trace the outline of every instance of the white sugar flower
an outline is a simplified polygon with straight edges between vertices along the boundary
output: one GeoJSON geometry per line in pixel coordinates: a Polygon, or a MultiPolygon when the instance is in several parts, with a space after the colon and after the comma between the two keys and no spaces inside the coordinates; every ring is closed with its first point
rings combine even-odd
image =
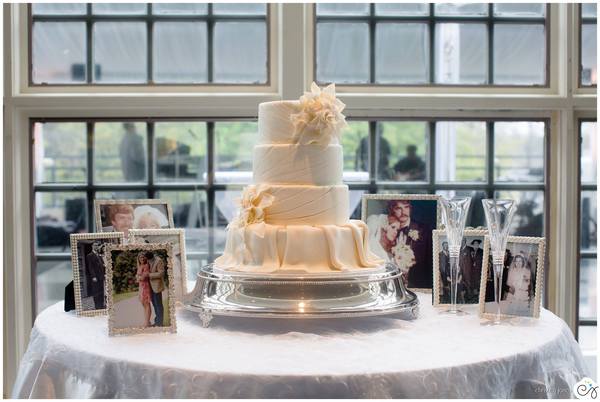
{"type": "Polygon", "coordinates": [[[347,126],[345,116],[341,113],[346,106],[335,95],[335,84],[331,84],[322,90],[313,82],[311,86],[311,92],[306,92],[300,99],[300,111],[290,116],[292,122],[294,126],[294,135],[296,143],[305,144],[318,144],[324,147],[331,143],[332,139],[336,138],[339,142],[342,129],[347,126]]]}
{"type": "Polygon", "coordinates": [[[258,223],[264,222],[265,214],[265,209],[273,204],[274,196],[266,192],[266,187],[250,185],[243,189],[241,197],[237,202],[239,206],[238,214],[234,220],[229,225],[234,228],[239,228],[258,223]]]}

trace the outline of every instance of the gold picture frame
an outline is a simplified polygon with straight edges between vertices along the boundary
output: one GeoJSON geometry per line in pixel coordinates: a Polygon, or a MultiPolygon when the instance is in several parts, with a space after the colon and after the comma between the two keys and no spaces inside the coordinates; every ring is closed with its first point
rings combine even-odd
{"type": "MultiPolygon", "coordinates": [[[[509,236],[507,240],[507,248],[509,251],[512,244],[533,245],[537,245],[537,257],[535,271],[535,284],[532,311],[532,315],[522,315],[501,313],[501,318],[528,317],[535,318],[539,318],[541,305],[541,299],[544,280],[545,252],[545,237],[539,237],[509,236]]],[[[492,320],[495,316],[495,312],[490,312],[486,311],[486,293],[488,273],[491,268],[489,258],[484,263],[484,269],[482,268],[482,275],[479,305],[479,317],[492,320]]],[[[486,235],[486,240],[489,245],[489,240],[486,235]]],[[[505,273],[503,271],[503,278],[505,273]]]]}
{"type": "Polygon", "coordinates": [[[79,242],[87,240],[107,240],[106,244],[110,244],[110,240],[116,241],[116,244],[123,244],[124,236],[123,232],[107,232],[103,233],[78,233],[70,235],[71,257],[71,262],[73,274],[74,297],[75,301],[76,313],[79,316],[92,316],[105,315],[107,312],[107,299],[105,283],[106,283],[106,267],[104,257],[104,251],[100,257],[105,269],[105,275],[102,287],[103,288],[105,308],[99,309],[85,309],[82,294],[81,274],[82,264],[80,264],[80,257],[85,267],[87,263],[79,252],[79,242]]]}
{"type": "MultiPolygon", "coordinates": [[[[361,219],[369,226],[369,216],[374,215],[374,214],[369,215],[369,204],[375,201],[391,201],[395,200],[400,201],[435,201],[436,205],[435,210],[435,225],[431,225],[431,230],[443,228],[442,222],[441,195],[425,194],[362,194],[361,219]]],[[[433,272],[431,272],[431,287],[413,286],[408,282],[408,288],[412,290],[428,293],[432,293],[433,289],[433,272]]],[[[390,262],[389,255],[383,256],[381,251],[376,254],[390,262]]],[[[425,255],[424,260],[431,264],[431,257],[425,255]]],[[[370,240],[369,242],[372,252],[374,251],[370,240]]],[[[370,237],[374,235],[372,230],[370,230],[370,237]]],[[[430,252],[433,254],[433,249],[429,247],[430,252]]],[[[433,271],[432,267],[429,268],[433,271]]]]}
{"type": "MultiPolygon", "coordinates": [[[[433,272],[434,276],[433,303],[433,307],[448,307],[451,305],[447,303],[441,303],[441,297],[442,279],[440,273],[440,260],[438,256],[441,251],[440,244],[442,243],[441,239],[447,235],[444,229],[433,230],[432,236],[433,246],[433,272]]],[[[482,275],[488,260],[489,250],[489,242],[487,238],[487,230],[466,228],[463,235],[466,238],[477,239],[481,238],[483,253],[482,268],[482,275]]],[[[476,305],[480,302],[478,297],[477,302],[471,303],[456,303],[460,305],[476,305]]],[[[481,290],[481,278],[477,287],[480,293],[481,290]]]]}
{"type": "MultiPolygon", "coordinates": [[[[110,232],[109,230],[105,230],[106,227],[111,227],[103,225],[103,217],[105,214],[104,208],[107,207],[117,205],[129,205],[133,207],[133,211],[132,214],[135,215],[135,210],[140,207],[148,206],[152,207],[163,206],[166,216],[167,225],[161,225],[160,229],[167,228],[174,228],[173,214],[170,203],[159,199],[127,199],[111,200],[113,199],[99,200],[95,199],[94,202],[94,214],[96,229],[97,232],[110,232]]],[[[142,229],[142,227],[135,227],[135,216],[132,216],[132,229],[142,229]]],[[[127,232],[123,231],[125,234],[125,239],[127,242],[129,236],[127,232]]]]}
{"type": "Polygon", "coordinates": [[[172,245],[169,243],[156,243],[152,244],[129,244],[109,246],[106,251],[105,258],[107,270],[107,277],[106,281],[107,291],[108,319],[108,331],[110,336],[119,335],[143,333],[155,333],[168,332],[175,333],[177,328],[176,319],[176,313],[174,295],[173,264],[172,245]],[[120,325],[117,321],[121,321],[120,311],[131,310],[130,306],[137,307],[131,299],[137,299],[139,295],[139,289],[128,292],[130,297],[120,300],[116,300],[115,295],[115,285],[114,280],[116,267],[112,262],[124,253],[129,253],[124,258],[132,259],[130,258],[135,255],[136,263],[140,252],[151,252],[155,253],[161,250],[165,257],[166,269],[165,269],[168,280],[168,284],[162,292],[167,291],[168,306],[163,310],[167,315],[169,319],[169,326],[120,325]],[[117,308],[117,303],[122,303],[126,301],[129,305],[122,304],[117,308]]]}
{"type": "Polygon", "coordinates": [[[173,257],[175,262],[179,260],[179,267],[175,263],[173,270],[175,293],[175,301],[182,304],[185,296],[188,292],[187,285],[187,265],[185,243],[185,230],[180,228],[178,229],[131,229],[129,232],[129,242],[133,244],[156,243],[163,243],[168,242],[173,244],[173,257]]]}

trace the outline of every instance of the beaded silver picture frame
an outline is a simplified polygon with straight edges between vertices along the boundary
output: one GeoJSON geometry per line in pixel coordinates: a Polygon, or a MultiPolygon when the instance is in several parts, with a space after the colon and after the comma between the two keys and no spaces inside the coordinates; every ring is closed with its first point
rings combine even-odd
{"type": "Polygon", "coordinates": [[[126,199],[116,200],[109,199],[105,200],[94,200],[94,209],[96,232],[109,232],[118,230],[124,232],[126,237],[124,241],[128,241],[128,230],[117,227],[115,228],[114,223],[110,221],[109,210],[112,207],[131,207],[130,220],[129,224],[123,226],[129,226],[129,229],[153,229],[174,228],[173,213],[169,202],[158,199],[126,199]]]}
{"type": "MultiPolygon", "coordinates": [[[[527,289],[515,289],[511,298],[515,300],[514,304],[518,307],[520,303],[526,303],[530,307],[526,310],[522,310],[527,314],[519,314],[517,310],[501,305],[501,318],[522,317],[528,317],[539,318],[544,280],[545,252],[545,238],[541,237],[533,237],[509,236],[507,242],[507,250],[512,251],[518,251],[509,262],[508,269],[505,265],[503,273],[503,284],[506,282],[509,287],[512,278],[509,278],[510,273],[513,263],[518,268],[514,262],[519,255],[525,266],[529,268],[530,273],[528,278],[523,279],[524,281],[535,282],[535,286],[528,285],[533,291],[533,295],[529,294],[528,301],[520,301],[517,292],[522,294],[527,289]],[[529,253],[523,251],[529,249],[529,253]],[[533,260],[532,255],[536,257],[533,260]]],[[[488,260],[482,275],[479,304],[479,314],[481,318],[493,319],[496,311],[493,296],[493,268],[488,255],[488,260]],[[491,294],[490,301],[486,302],[486,292],[491,294]],[[486,284],[491,277],[491,285],[486,284]]],[[[501,303],[506,302],[503,289],[502,294],[501,303]]],[[[486,240],[489,246],[489,240],[486,235],[486,240]]]]}
{"type": "Polygon", "coordinates": [[[73,274],[74,297],[76,310],[76,314],[80,316],[92,316],[105,315],[107,311],[105,283],[106,279],[106,267],[104,257],[107,244],[122,244],[124,237],[123,232],[111,232],[109,233],[78,233],[70,235],[71,255],[71,262],[73,274]],[[95,293],[101,290],[101,296],[95,293]],[[104,307],[98,308],[99,303],[104,307]]]}
{"type": "Polygon", "coordinates": [[[187,265],[185,245],[185,229],[131,229],[129,232],[129,242],[136,244],[171,243],[173,247],[173,260],[174,264],[173,269],[174,285],[175,299],[177,303],[183,303],[183,297],[188,293],[187,280],[187,265]]]}
{"type": "MultiPolygon", "coordinates": [[[[464,263],[460,265],[465,248],[477,240],[481,241],[480,248],[482,252],[481,259],[480,277],[476,284],[471,283],[465,291],[470,295],[463,295],[464,300],[457,296],[457,304],[477,305],[479,302],[479,294],[481,287],[481,278],[483,271],[487,269],[488,258],[489,254],[489,242],[486,236],[488,231],[481,229],[475,229],[465,228],[463,237],[466,241],[465,247],[461,247],[461,257],[459,257],[460,271],[464,279],[466,268],[464,263]],[[473,289],[476,285],[477,297],[472,297],[469,291],[473,289]],[[466,302],[467,299],[475,300],[471,302],[466,302]]],[[[443,283],[441,261],[442,259],[440,255],[443,251],[443,242],[446,237],[446,230],[433,230],[433,281],[434,285],[433,292],[433,303],[434,307],[447,307],[451,305],[445,302],[444,288],[443,283]]]]}
{"type": "MultiPolygon", "coordinates": [[[[136,244],[114,245],[107,247],[105,258],[107,273],[106,287],[108,311],[108,331],[110,336],[139,333],[176,332],[176,313],[174,295],[173,264],[172,245],[168,243],[156,243],[154,244],[136,244]],[[146,254],[147,261],[141,260],[143,264],[149,263],[151,269],[152,264],[148,255],[148,251],[164,260],[165,271],[161,277],[163,289],[160,291],[162,303],[163,319],[168,318],[168,323],[164,325],[156,325],[157,314],[153,301],[151,307],[154,312],[155,321],[154,325],[146,325],[140,322],[145,318],[140,316],[145,314],[144,305],[148,303],[146,292],[140,289],[139,263],[141,254],[146,254]],[[168,305],[164,307],[165,295],[168,305]],[[138,282],[136,287],[133,282],[138,282]],[[168,283],[164,284],[165,278],[168,283]]],[[[150,292],[154,292],[152,285],[148,284],[150,292]]]]}
{"type": "Polygon", "coordinates": [[[418,280],[412,281],[411,275],[406,274],[413,265],[408,266],[410,262],[405,264],[404,269],[400,266],[405,272],[408,281],[407,285],[409,289],[429,293],[433,291],[433,269],[431,265],[432,257],[431,230],[443,228],[442,221],[440,195],[424,194],[364,194],[362,197],[361,218],[369,228],[369,246],[372,251],[386,261],[402,265],[402,260],[408,260],[416,262],[418,257],[421,265],[425,264],[428,266],[420,268],[428,272],[423,272],[418,280]],[[383,241],[379,232],[385,224],[381,222],[385,218],[387,207],[391,201],[409,201],[411,206],[411,224],[416,223],[417,219],[413,220],[413,210],[419,201],[427,202],[419,207],[420,211],[415,211],[414,216],[419,216],[428,221],[425,230],[409,230],[407,236],[407,243],[416,244],[416,242],[429,243],[420,248],[423,255],[416,256],[410,245],[411,250],[404,248],[400,250],[397,244],[391,249],[378,245],[383,241]],[[398,253],[393,252],[398,247],[398,253]],[[432,202],[436,205],[428,205],[432,202]]]}

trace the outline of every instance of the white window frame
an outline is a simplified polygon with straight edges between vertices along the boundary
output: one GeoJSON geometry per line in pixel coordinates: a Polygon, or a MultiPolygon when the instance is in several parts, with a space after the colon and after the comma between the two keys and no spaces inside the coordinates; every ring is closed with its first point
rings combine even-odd
{"type": "MultiPolygon", "coordinates": [[[[29,88],[27,81],[27,4],[4,4],[4,86],[5,108],[4,131],[4,330],[4,372],[5,396],[11,391],[20,359],[26,349],[32,324],[32,243],[32,187],[30,167],[31,147],[29,136],[29,122],[31,118],[159,117],[256,117],[259,102],[297,98],[313,81],[313,4],[290,3],[286,4],[270,4],[270,78],[268,86],[154,87],[72,87],[58,86],[29,88]]],[[[354,117],[482,117],[527,117],[544,118],[550,120],[550,152],[546,159],[548,178],[547,205],[549,249],[546,305],[576,332],[577,240],[577,181],[578,117],[596,118],[596,88],[578,88],[578,6],[574,4],[552,4],[550,30],[550,79],[548,88],[392,87],[337,87],[340,97],[347,105],[347,115],[354,117]]]]}

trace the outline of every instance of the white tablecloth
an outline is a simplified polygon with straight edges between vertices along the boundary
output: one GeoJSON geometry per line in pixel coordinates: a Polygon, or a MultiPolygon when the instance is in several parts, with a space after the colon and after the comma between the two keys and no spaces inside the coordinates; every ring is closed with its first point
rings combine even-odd
{"type": "Polygon", "coordinates": [[[500,326],[482,326],[473,305],[470,315],[458,317],[440,314],[431,306],[431,295],[421,294],[421,317],[411,322],[391,317],[375,317],[351,319],[291,321],[216,317],[209,328],[202,328],[195,314],[178,310],[178,334],[145,334],[117,337],[107,336],[107,317],[84,318],[62,311],[62,303],[52,306],[39,315],[33,328],[29,347],[22,361],[13,393],[13,397],[56,398],[69,397],[124,398],[165,397],[169,398],[190,397],[322,397],[372,397],[376,398],[397,397],[466,397],[495,398],[520,397],[570,397],[572,386],[587,373],[579,348],[565,322],[544,309],[539,320],[523,319],[500,326]]]}

